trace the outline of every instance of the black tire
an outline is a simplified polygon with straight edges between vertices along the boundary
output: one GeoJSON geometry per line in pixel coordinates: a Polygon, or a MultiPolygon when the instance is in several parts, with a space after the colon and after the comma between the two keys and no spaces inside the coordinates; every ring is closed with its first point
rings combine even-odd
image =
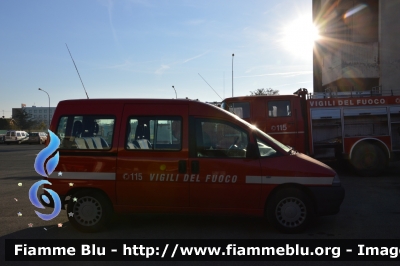
{"type": "Polygon", "coordinates": [[[307,227],[314,216],[314,211],[312,202],[308,195],[299,189],[295,188],[283,188],[272,195],[272,198],[268,202],[266,210],[267,219],[278,231],[285,233],[299,233],[304,231],[307,227]]]}
{"type": "Polygon", "coordinates": [[[100,231],[105,228],[112,214],[112,207],[110,202],[108,198],[98,191],[85,189],[79,191],[73,195],[68,202],[67,209],[67,214],[69,221],[74,227],[80,231],[85,232],[96,232],[100,231]],[[76,202],[72,199],[76,198],[76,202]]]}
{"type": "Polygon", "coordinates": [[[355,171],[358,175],[367,177],[374,176],[378,176],[382,174],[387,164],[387,157],[384,152],[379,146],[370,143],[364,142],[366,143],[361,143],[356,146],[351,158],[351,163],[355,171]]]}

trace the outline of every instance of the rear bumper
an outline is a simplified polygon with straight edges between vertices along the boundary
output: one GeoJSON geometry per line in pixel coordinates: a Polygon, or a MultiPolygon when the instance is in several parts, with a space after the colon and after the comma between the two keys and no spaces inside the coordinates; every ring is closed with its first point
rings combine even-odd
{"type": "Polygon", "coordinates": [[[345,189],[341,186],[333,186],[329,187],[309,187],[314,197],[315,201],[315,214],[319,216],[337,214],[339,211],[345,195],[345,189]]]}

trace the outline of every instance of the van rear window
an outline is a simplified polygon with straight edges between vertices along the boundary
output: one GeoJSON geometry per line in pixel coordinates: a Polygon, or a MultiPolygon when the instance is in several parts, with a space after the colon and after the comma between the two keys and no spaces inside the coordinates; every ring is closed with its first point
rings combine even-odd
{"type": "Polygon", "coordinates": [[[60,145],[59,149],[66,149],[103,150],[111,149],[114,131],[115,118],[112,116],[91,116],[85,115],[81,116],[75,115],[65,116],[61,117],[58,124],[56,133],[60,140],[60,145]]]}

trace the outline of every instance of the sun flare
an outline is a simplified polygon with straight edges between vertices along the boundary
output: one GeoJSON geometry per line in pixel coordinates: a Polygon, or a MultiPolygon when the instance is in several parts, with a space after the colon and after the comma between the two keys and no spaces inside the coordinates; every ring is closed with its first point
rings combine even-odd
{"type": "Polygon", "coordinates": [[[304,16],[305,17],[300,17],[290,22],[283,30],[283,34],[282,43],[285,49],[299,57],[307,57],[311,56],[313,46],[315,41],[319,39],[319,33],[317,28],[312,22],[310,17],[304,16]]]}

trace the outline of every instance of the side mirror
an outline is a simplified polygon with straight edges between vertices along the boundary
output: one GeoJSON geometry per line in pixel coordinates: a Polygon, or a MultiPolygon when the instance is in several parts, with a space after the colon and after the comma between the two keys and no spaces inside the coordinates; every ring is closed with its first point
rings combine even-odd
{"type": "Polygon", "coordinates": [[[259,154],[257,146],[253,143],[249,143],[247,147],[246,158],[253,159],[257,159],[259,158],[259,154]]]}

